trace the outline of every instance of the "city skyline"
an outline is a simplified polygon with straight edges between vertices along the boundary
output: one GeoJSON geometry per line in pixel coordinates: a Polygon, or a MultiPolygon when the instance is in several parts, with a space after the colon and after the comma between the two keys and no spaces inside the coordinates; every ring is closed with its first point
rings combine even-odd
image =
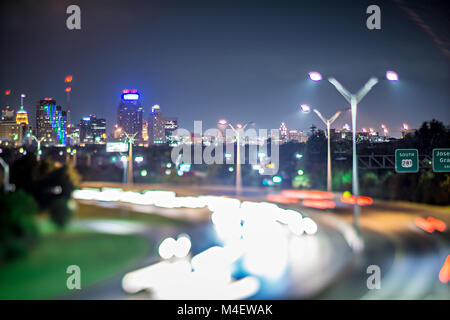
{"type": "MultiPolygon", "coordinates": [[[[403,136],[406,131],[412,132],[420,127],[414,128],[410,127],[405,121],[392,128],[388,127],[383,123],[366,126],[358,125],[357,132],[360,133],[374,133],[381,136],[386,135],[395,138],[399,138],[403,136]],[[405,129],[405,125],[410,128],[405,129]]],[[[323,131],[327,128],[314,118],[313,117],[308,127],[301,127],[297,126],[289,127],[286,126],[287,121],[281,121],[280,124],[284,127],[283,131],[287,132],[293,130],[299,133],[308,133],[313,127],[323,131]]],[[[2,112],[12,112],[17,114],[24,113],[30,118],[30,124],[33,128],[37,128],[36,118],[33,119],[33,112],[30,113],[21,102],[20,109],[16,111],[13,105],[9,104],[1,108],[2,112]]],[[[87,115],[84,115],[78,119],[72,117],[71,122],[67,121],[67,128],[72,125],[79,129],[83,121],[87,118],[97,118],[97,114],[92,112],[87,115]]],[[[351,132],[352,130],[348,123],[350,122],[350,112],[346,117],[344,112],[344,117],[345,121],[341,121],[343,125],[333,125],[332,129],[337,131],[346,130],[351,132]]],[[[115,121],[111,122],[106,121],[106,132],[108,137],[110,138],[114,136],[114,132],[120,122],[116,117],[115,121]]],[[[150,107],[150,113],[145,117],[145,109],[140,102],[142,122],[149,122],[146,120],[152,118],[154,108],[160,109],[160,105],[154,105],[150,107]]],[[[162,121],[166,120],[177,124],[176,128],[178,128],[178,116],[174,117],[168,117],[163,115],[162,121]]],[[[40,102],[51,99],[49,100],[57,101],[49,97],[38,100],[34,108],[38,107],[40,102]]],[[[124,92],[131,89],[123,89],[121,92],[121,96],[123,96],[124,92]]],[[[169,130],[172,133],[174,129],[167,128],[164,130],[162,127],[162,131],[169,130]]],[[[106,117],[100,115],[99,120],[105,120],[106,117]]],[[[274,124],[270,129],[277,129],[277,124],[274,124]]],[[[163,132],[160,135],[167,137],[167,133],[163,132]]],[[[123,102],[122,98],[119,107],[119,109],[123,102]]],[[[254,128],[262,128],[257,126],[253,125],[254,128]]],[[[70,115],[70,110],[68,110],[67,114],[70,115]]],[[[22,97],[22,103],[24,97],[22,97]]]]}
{"type": "MultiPolygon", "coordinates": [[[[448,105],[448,56],[419,25],[414,23],[396,2],[382,1],[382,30],[370,31],[365,26],[366,2],[344,6],[329,4],[334,10],[323,11],[325,4],[295,3],[286,1],[275,9],[272,1],[260,5],[250,1],[209,4],[203,2],[179,3],[174,10],[169,4],[151,4],[139,1],[110,3],[106,12],[101,5],[85,1],[79,3],[83,13],[82,30],[70,31],[65,27],[65,1],[47,1],[48,6],[41,6],[29,1],[20,1],[23,8],[19,11],[12,2],[2,4],[1,24],[7,50],[3,50],[1,85],[2,92],[12,90],[8,102],[14,107],[18,106],[20,93],[26,93],[25,108],[34,124],[33,104],[47,95],[61,102],[66,100],[64,76],[73,75],[71,98],[71,117],[75,120],[92,113],[107,119],[109,132],[115,122],[113,114],[107,112],[119,102],[118,93],[125,88],[134,87],[142,93],[145,120],[152,105],[160,105],[168,114],[181,115],[179,126],[191,130],[194,120],[203,120],[206,127],[214,127],[216,120],[226,118],[235,123],[253,121],[258,128],[278,128],[280,122],[285,122],[288,128],[307,128],[314,124],[323,130],[323,123],[299,113],[299,104],[306,103],[321,110],[326,117],[346,104],[331,85],[326,83],[313,84],[307,78],[308,71],[316,70],[327,76],[335,76],[354,92],[371,76],[381,77],[389,68],[398,72],[401,80],[392,87],[381,82],[361,104],[357,129],[384,124],[399,137],[399,125],[406,122],[416,129],[425,120],[437,119],[447,124],[450,120],[448,105]],[[319,26],[311,17],[323,13],[319,26]],[[132,49],[121,50],[122,43],[128,44],[132,49]],[[17,28],[25,18],[31,22],[17,28]],[[35,22],[39,24],[39,33],[32,27],[35,22]],[[105,33],[100,46],[96,39],[105,33]],[[149,13],[152,19],[143,19],[149,13]],[[30,77],[31,72],[41,76],[30,77]]],[[[441,14],[431,6],[423,6],[422,18],[442,40],[443,46],[447,45],[445,29],[432,19],[441,14]]],[[[351,119],[343,115],[336,122],[335,127],[341,127],[351,119]]],[[[417,9],[413,0],[409,9],[417,9]]],[[[7,103],[2,94],[2,107],[7,103]]]]}

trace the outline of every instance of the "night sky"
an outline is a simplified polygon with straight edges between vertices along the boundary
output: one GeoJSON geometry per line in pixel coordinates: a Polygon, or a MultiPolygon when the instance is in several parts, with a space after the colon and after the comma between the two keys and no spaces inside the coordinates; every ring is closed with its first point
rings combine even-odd
{"type": "MultiPolygon", "coordinates": [[[[0,0],[0,71],[1,107],[8,102],[18,109],[21,93],[26,93],[25,107],[34,119],[36,101],[44,97],[54,97],[60,105],[65,105],[64,76],[73,74],[71,115],[73,123],[90,113],[106,118],[109,129],[116,121],[116,114],[122,88],[136,88],[141,92],[146,119],[152,105],[159,104],[165,116],[179,116],[179,126],[192,130],[194,120],[203,120],[204,129],[213,127],[221,117],[236,122],[254,121],[257,128],[278,128],[283,120],[290,129],[305,129],[313,124],[324,127],[315,114],[299,114],[299,104],[307,103],[329,118],[338,109],[347,107],[345,99],[326,81],[315,83],[307,79],[307,72],[315,70],[326,76],[334,76],[351,91],[356,91],[372,76],[382,77],[387,69],[398,71],[400,82],[380,81],[359,105],[358,127],[378,129],[383,122],[394,135],[398,135],[403,121],[416,129],[423,121],[435,118],[448,124],[450,120],[449,97],[449,58],[448,11],[441,7],[446,1],[235,1],[231,0],[207,1],[69,0],[0,0]],[[81,30],[70,31],[66,27],[66,7],[74,3],[81,7],[81,30]],[[381,30],[367,30],[366,25],[366,7],[375,3],[381,7],[381,30]],[[2,93],[7,89],[12,89],[12,95],[6,98],[2,93]],[[411,12],[418,15],[421,19],[412,20],[411,12]],[[407,10],[401,8],[401,3],[407,3],[407,10]]],[[[351,122],[347,112],[336,121],[336,128],[351,122]]]]}

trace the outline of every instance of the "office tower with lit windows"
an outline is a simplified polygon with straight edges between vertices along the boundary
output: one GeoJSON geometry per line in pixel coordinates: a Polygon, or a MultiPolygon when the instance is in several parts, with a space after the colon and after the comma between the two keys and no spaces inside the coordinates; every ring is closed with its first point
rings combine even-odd
{"type": "Polygon", "coordinates": [[[170,144],[174,142],[173,134],[178,128],[178,118],[176,117],[166,117],[164,118],[165,124],[165,141],[169,143],[170,144]]]}
{"type": "Polygon", "coordinates": [[[135,140],[138,144],[143,142],[142,136],[143,118],[143,108],[141,104],[139,92],[136,90],[124,89],[121,96],[121,101],[118,108],[118,115],[117,122],[118,126],[121,130],[120,138],[123,139],[125,138],[125,133],[132,135],[136,134],[135,140]]]}
{"type": "Polygon", "coordinates": [[[3,144],[4,141],[6,145],[18,146],[22,145],[23,130],[21,125],[17,123],[15,119],[14,110],[9,107],[11,106],[7,106],[1,110],[0,127],[0,140],[3,144]]]}
{"type": "Polygon", "coordinates": [[[24,106],[21,106],[20,110],[16,113],[16,123],[20,125],[27,125],[29,124],[28,115],[27,111],[24,108],[24,106]]]}
{"type": "Polygon", "coordinates": [[[97,118],[95,115],[90,115],[90,116],[82,118],[79,125],[80,140],[80,144],[105,144],[107,135],[106,134],[106,120],[97,118]]]}
{"type": "Polygon", "coordinates": [[[300,134],[298,130],[292,129],[293,130],[288,130],[287,137],[287,141],[289,142],[293,141],[294,142],[300,142],[300,134]]]}
{"type": "Polygon", "coordinates": [[[56,106],[56,101],[51,98],[44,98],[37,103],[36,110],[36,135],[38,139],[44,137],[43,143],[46,145],[66,145],[66,121],[67,113],[63,110],[61,106],[56,106]]]}
{"type": "Polygon", "coordinates": [[[16,122],[21,128],[23,140],[24,139],[26,138],[28,133],[31,133],[32,129],[31,125],[29,123],[28,114],[23,105],[21,105],[20,111],[16,112],[16,122]]]}
{"type": "Polygon", "coordinates": [[[166,142],[165,124],[165,119],[162,113],[159,105],[154,105],[151,110],[148,120],[148,128],[149,144],[160,144],[166,142]]]}
{"type": "Polygon", "coordinates": [[[148,142],[148,122],[147,120],[143,120],[143,122],[142,137],[144,142],[148,142]]]}
{"type": "Polygon", "coordinates": [[[287,140],[288,134],[288,130],[286,124],[283,122],[282,122],[279,129],[280,137],[281,141],[285,142],[287,140]]]}

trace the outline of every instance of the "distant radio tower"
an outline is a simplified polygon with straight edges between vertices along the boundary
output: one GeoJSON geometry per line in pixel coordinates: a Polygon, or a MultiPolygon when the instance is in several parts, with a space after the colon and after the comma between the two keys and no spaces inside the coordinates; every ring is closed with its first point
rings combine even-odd
{"type": "Polygon", "coordinates": [[[70,84],[72,81],[73,77],[70,75],[69,75],[65,77],[65,82],[67,85],[67,87],[65,89],[66,95],[66,99],[67,109],[71,108],[70,107],[70,96],[71,88],[70,84]]]}

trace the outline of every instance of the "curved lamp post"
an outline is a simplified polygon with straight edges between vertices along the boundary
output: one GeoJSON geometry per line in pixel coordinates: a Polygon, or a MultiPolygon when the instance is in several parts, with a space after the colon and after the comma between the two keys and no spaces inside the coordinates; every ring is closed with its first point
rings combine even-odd
{"type": "MultiPolygon", "coordinates": [[[[355,94],[351,93],[340,84],[335,78],[332,77],[327,79],[351,105],[352,117],[352,135],[353,155],[352,164],[353,162],[352,188],[353,194],[355,198],[353,224],[358,230],[358,221],[360,210],[357,201],[359,196],[358,175],[358,167],[356,149],[356,132],[357,128],[356,124],[357,116],[357,108],[358,104],[366,95],[378,82],[378,78],[372,76],[361,89],[355,94]]],[[[386,79],[390,81],[398,81],[399,78],[397,73],[393,71],[387,71],[385,75],[386,79]]],[[[322,75],[318,72],[309,72],[309,78],[313,81],[318,81],[322,80],[322,75]]]]}
{"type": "MultiPolygon", "coordinates": [[[[330,119],[326,119],[317,109],[313,109],[313,112],[316,113],[326,126],[327,128],[327,190],[328,192],[332,192],[332,186],[331,163],[331,150],[330,139],[331,141],[330,133],[330,129],[331,125],[339,116],[342,112],[344,110],[340,110],[335,113],[330,119]]],[[[301,105],[301,110],[305,113],[309,113],[311,109],[308,105],[301,105]]]]}
{"type": "Polygon", "coordinates": [[[241,133],[248,125],[253,123],[254,122],[249,122],[244,125],[240,124],[237,124],[235,128],[231,123],[230,123],[226,120],[219,120],[217,125],[228,126],[233,130],[233,131],[236,135],[237,146],[236,163],[236,193],[237,195],[241,195],[242,189],[242,181],[241,162],[240,143],[241,137],[241,133]]]}

